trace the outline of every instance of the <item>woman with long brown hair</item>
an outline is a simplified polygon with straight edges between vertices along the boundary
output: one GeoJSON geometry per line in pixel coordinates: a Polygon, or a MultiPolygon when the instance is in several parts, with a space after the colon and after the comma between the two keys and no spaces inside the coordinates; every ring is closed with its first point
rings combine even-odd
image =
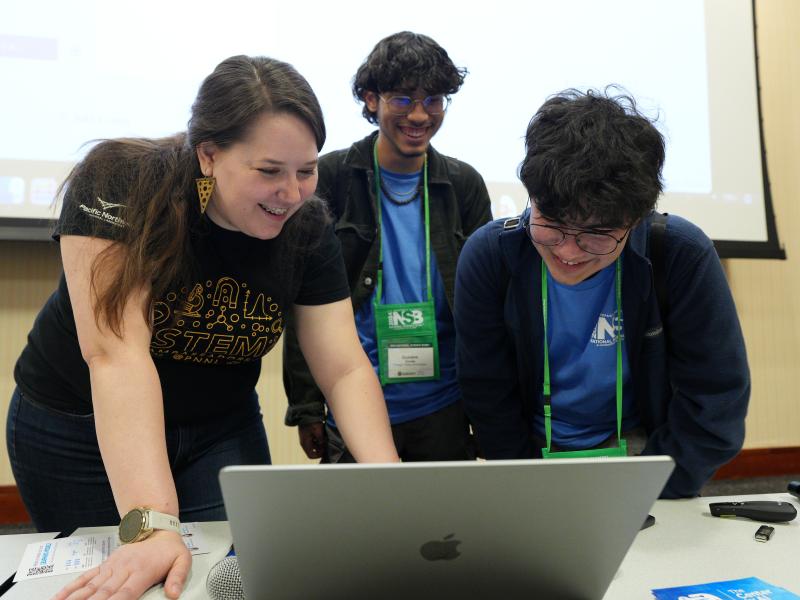
{"type": "Polygon", "coordinates": [[[319,104],[307,81],[288,64],[268,58],[238,56],[223,61],[201,85],[186,133],[162,139],[118,139],[99,142],[74,169],[63,186],[63,208],[54,237],[60,241],[64,272],[57,289],[39,314],[15,370],[16,384],[7,423],[8,450],[19,491],[39,531],[67,531],[79,526],[117,524],[121,515],[120,536],[125,543],[99,568],[88,572],[62,591],[58,598],[85,597],[90,589],[124,590],[136,596],[163,579],[167,596],[178,597],[192,561],[176,530],[178,522],[226,519],[216,474],[226,464],[266,464],[271,460],[255,387],[260,371],[260,358],[275,345],[291,312],[305,357],[337,416],[349,448],[360,461],[397,461],[380,386],[357,339],[341,252],[322,204],[315,198],[317,155],[325,140],[325,128],[319,104]]]}

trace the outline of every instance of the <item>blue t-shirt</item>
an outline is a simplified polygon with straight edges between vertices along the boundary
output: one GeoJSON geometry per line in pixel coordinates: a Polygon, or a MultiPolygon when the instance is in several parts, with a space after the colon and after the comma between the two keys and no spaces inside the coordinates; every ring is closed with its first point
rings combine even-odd
{"type": "MultiPolygon", "coordinates": [[[[548,274],[548,339],[551,383],[552,429],[552,442],[565,448],[580,449],[594,447],[616,432],[616,334],[615,264],[612,264],[588,279],[572,286],[559,283],[548,274]]],[[[633,402],[631,380],[623,334],[622,364],[623,368],[623,431],[635,427],[637,423],[633,402]]],[[[535,428],[544,440],[544,415],[539,414],[535,418],[535,428]]]]}
{"type": "MultiPolygon", "coordinates": [[[[427,302],[426,256],[423,204],[419,193],[410,203],[402,205],[393,204],[381,190],[383,270],[382,285],[382,304],[427,302]]],[[[438,269],[434,253],[431,251],[431,283],[437,324],[440,376],[439,380],[388,384],[383,387],[390,420],[393,425],[431,414],[457,401],[460,396],[455,367],[455,331],[452,314],[446,298],[443,281],[438,269]]],[[[373,305],[376,291],[364,302],[356,313],[355,319],[360,341],[377,374],[379,366],[373,305]]],[[[420,180],[420,172],[408,174],[393,173],[381,168],[380,176],[386,186],[399,198],[410,197],[420,180]]]]}

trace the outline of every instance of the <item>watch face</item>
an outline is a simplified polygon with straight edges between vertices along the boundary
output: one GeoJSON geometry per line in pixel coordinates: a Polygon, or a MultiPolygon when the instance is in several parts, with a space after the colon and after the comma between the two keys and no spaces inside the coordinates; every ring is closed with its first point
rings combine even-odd
{"type": "Polygon", "coordinates": [[[124,516],[119,525],[119,538],[124,543],[129,543],[135,540],[144,527],[145,521],[145,516],[144,512],[138,509],[133,509],[124,516]]]}

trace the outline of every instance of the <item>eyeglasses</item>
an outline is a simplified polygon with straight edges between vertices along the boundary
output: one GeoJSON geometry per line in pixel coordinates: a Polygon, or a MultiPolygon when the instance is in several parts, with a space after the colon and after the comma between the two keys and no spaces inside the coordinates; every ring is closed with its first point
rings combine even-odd
{"type": "Polygon", "coordinates": [[[528,235],[532,242],[545,246],[557,246],[563,243],[567,236],[573,236],[578,247],[585,252],[596,255],[605,255],[613,253],[620,243],[624,241],[631,229],[627,230],[620,240],[609,234],[596,232],[589,230],[580,231],[576,233],[569,233],[555,226],[534,223],[529,221],[526,228],[528,235]]]}
{"type": "Polygon", "coordinates": [[[423,99],[415,99],[409,96],[398,95],[389,97],[379,96],[380,99],[384,101],[392,114],[397,115],[406,115],[411,113],[414,109],[417,103],[421,103],[425,112],[429,115],[434,116],[444,113],[447,109],[450,103],[450,98],[442,93],[437,95],[428,96],[423,99]]]}

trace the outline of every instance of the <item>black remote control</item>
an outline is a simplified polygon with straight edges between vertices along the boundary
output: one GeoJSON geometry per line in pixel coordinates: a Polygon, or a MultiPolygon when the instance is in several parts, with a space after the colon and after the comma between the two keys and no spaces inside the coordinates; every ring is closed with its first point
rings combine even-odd
{"type": "Polygon", "coordinates": [[[745,517],[753,520],[765,522],[785,522],[793,520],[797,515],[797,510],[793,505],[787,502],[775,501],[744,501],[742,502],[721,502],[709,504],[711,515],[718,517],[745,517]]]}

